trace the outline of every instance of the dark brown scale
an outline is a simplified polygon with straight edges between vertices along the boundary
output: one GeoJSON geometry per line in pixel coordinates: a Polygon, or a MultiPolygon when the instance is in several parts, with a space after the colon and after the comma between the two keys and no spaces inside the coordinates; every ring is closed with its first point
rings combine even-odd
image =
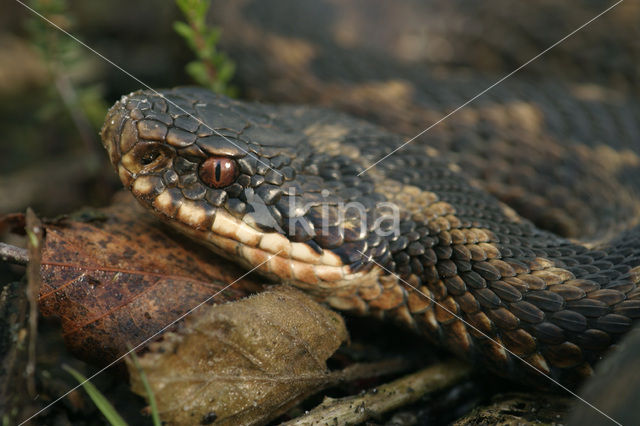
{"type": "Polygon", "coordinates": [[[470,271],[462,274],[463,279],[469,287],[478,289],[486,287],[486,281],[477,273],[473,271],[470,271]]]}
{"type": "Polygon", "coordinates": [[[219,207],[224,204],[227,198],[227,193],[222,190],[207,190],[205,197],[206,199],[212,206],[219,207]]]}
{"type": "Polygon", "coordinates": [[[589,329],[577,335],[576,340],[581,346],[588,350],[602,350],[608,347],[611,343],[611,336],[606,332],[601,330],[593,329],[589,329]]]}
{"type": "Polygon", "coordinates": [[[487,315],[499,328],[507,330],[514,330],[518,328],[520,324],[519,319],[512,313],[504,307],[499,307],[493,309],[487,310],[487,315]]]}
{"type": "Polygon", "coordinates": [[[487,288],[471,290],[475,297],[482,306],[488,309],[494,309],[500,307],[502,303],[501,299],[491,290],[487,288]]]}
{"type": "Polygon", "coordinates": [[[534,304],[541,309],[545,311],[549,311],[554,312],[562,309],[564,304],[564,300],[559,294],[545,290],[540,291],[533,291],[526,294],[525,299],[527,301],[534,304]]]}
{"type": "Polygon", "coordinates": [[[614,307],[613,312],[627,317],[637,319],[635,318],[640,318],[640,300],[627,300],[622,302],[614,307]]]}
{"type": "Polygon", "coordinates": [[[502,340],[506,347],[518,356],[526,356],[536,351],[536,343],[533,337],[529,333],[522,329],[517,329],[513,331],[509,330],[502,333],[502,340]]]}
{"type": "Polygon", "coordinates": [[[550,286],[548,290],[558,294],[566,301],[570,301],[577,300],[581,299],[586,296],[585,291],[577,287],[571,285],[565,284],[550,286]]]}
{"type": "Polygon", "coordinates": [[[167,126],[159,122],[152,120],[144,120],[142,121],[138,121],[137,126],[138,134],[142,137],[148,140],[155,140],[160,141],[164,140],[168,130],[167,126]]]}
{"type": "Polygon", "coordinates": [[[423,264],[428,266],[435,265],[437,261],[437,256],[434,250],[430,249],[427,249],[424,254],[420,256],[420,258],[423,264]]]}
{"type": "Polygon", "coordinates": [[[545,281],[535,276],[526,274],[518,276],[519,279],[523,281],[529,290],[542,290],[547,287],[545,281]]]}
{"type": "Polygon", "coordinates": [[[513,287],[517,290],[522,294],[523,294],[528,291],[528,285],[522,280],[516,277],[507,277],[503,279],[504,282],[513,287]]]}
{"type": "Polygon", "coordinates": [[[587,320],[585,316],[575,311],[569,310],[564,310],[553,313],[550,317],[550,321],[565,330],[575,332],[580,332],[586,329],[587,325],[587,320]]]}
{"type": "Polygon", "coordinates": [[[323,229],[319,228],[319,231],[314,238],[314,241],[324,248],[333,248],[338,247],[343,244],[345,239],[344,234],[344,230],[339,227],[328,227],[323,229]]]}
{"type": "Polygon", "coordinates": [[[187,132],[195,136],[194,132],[198,129],[199,123],[194,119],[190,116],[182,115],[174,118],[174,126],[187,132]]]}
{"type": "Polygon", "coordinates": [[[499,270],[487,262],[478,262],[473,265],[473,269],[478,273],[485,279],[491,281],[495,281],[501,278],[499,270]]]}
{"type": "Polygon", "coordinates": [[[245,174],[240,174],[236,180],[236,182],[240,185],[245,188],[249,187],[251,182],[251,177],[245,174]]]}
{"type": "MultiPolygon", "coordinates": [[[[516,274],[527,274],[530,272],[530,268],[523,262],[511,258],[506,261],[516,274]]],[[[527,258],[524,256],[522,256],[522,258],[527,258]]]]}
{"type": "Polygon", "coordinates": [[[241,218],[246,214],[247,210],[247,204],[235,198],[227,200],[227,208],[230,213],[239,218],[241,218]]]}
{"type": "Polygon", "coordinates": [[[454,262],[456,266],[457,270],[459,274],[463,272],[470,271],[472,268],[472,263],[470,262],[464,261],[460,261],[456,260],[454,262]]]}
{"type": "Polygon", "coordinates": [[[476,299],[471,292],[467,291],[458,296],[455,296],[455,300],[456,300],[461,310],[467,314],[471,314],[480,311],[480,306],[476,299]]]}
{"type": "Polygon", "coordinates": [[[577,301],[566,302],[566,307],[587,317],[596,318],[606,314],[609,312],[609,307],[605,303],[598,300],[585,298],[577,301]]]}
{"type": "Polygon", "coordinates": [[[478,262],[478,261],[482,261],[487,259],[487,257],[485,251],[480,247],[476,245],[468,245],[467,247],[470,251],[471,255],[471,259],[478,262]]]}
{"type": "Polygon", "coordinates": [[[366,238],[367,229],[363,227],[361,223],[354,223],[353,225],[349,224],[345,225],[344,232],[344,240],[347,242],[359,241],[366,238]]]}
{"type": "Polygon", "coordinates": [[[409,265],[414,274],[420,277],[424,276],[424,267],[423,263],[420,259],[413,257],[415,258],[412,258],[409,265]]]}
{"type": "Polygon", "coordinates": [[[592,281],[587,280],[583,279],[578,279],[574,280],[571,280],[565,283],[565,284],[574,286],[579,288],[584,291],[584,292],[589,293],[598,289],[600,289],[599,288],[598,284],[592,281]]]}
{"type": "Polygon", "coordinates": [[[609,306],[615,305],[625,300],[625,294],[619,291],[611,289],[601,289],[589,293],[588,296],[589,299],[595,299],[600,301],[609,306]]]}
{"type": "Polygon", "coordinates": [[[503,300],[510,302],[517,302],[522,300],[522,293],[512,286],[508,284],[504,281],[499,280],[491,283],[491,289],[503,300]]]}
{"type": "Polygon", "coordinates": [[[178,186],[183,188],[188,187],[194,185],[198,183],[198,178],[195,173],[187,173],[179,176],[179,182],[178,186]]]}
{"type": "MultiPolygon", "coordinates": [[[[303,217],[298,217],[294,219],[296,220],[288,221],[287,226],[285,227],[291,240],[297,242],[304,242],[316,237],[316,231],[312,223],[303,217]]],[[[348,256],[343,256],[346,259],[345,263],[351,263],[358,259],[361,255],[350,252],[348,256]]],[[[341,247],[347,246],[346,244],[341,247]]]]}
{"type": "Polygon", "coordinates": [[[226,186],[225,190],[231,198],[232,197],[238,197],[243,193],[243,189],[244,189],[240,184],[236,183],[232,183],[227,187],[226,186]]]}
{"type": "Polygon", "coordinates": [[[489,262],[493,267],[497,269],[500,276],[503,277],[512,277],[516,275],[515,270],[508,263],[501,260],[495,259],[489,262]]]}
{"type": "Polygon", "coordinates": [[[442,260],[449,259],[450,259],[453,253],[453,250],[451,246],[446,245],[439,245],[441,246],[437,246],[433,249],[437,257],[442,260]]]}
{"type": "Polygon", "coordinates": [[[468,261],[472,260],[471,259],[471,254],[470,250],[461,243],[462,244],[457,244],[452,247],[452,257],[457,260],[468,261]]]}
{"type": "Polygon", "coordinates": [[[425,253],[425,247],[420,244],[416,242],[411,242],[407,248],[407,253],[412,256],[417,256],[421,255],[425,253]]]}
{"type": "Polygon", "coordinates": [[[538,308],[534,305],[526,301],[521,301],[510,304],[511,310],[516,316],[522,320],[532,324],[536,324],[542,321],[545,317],[544,313],[538,308]]]}
{"type": "Polygon", "coordinates": [[[448,292],[454,295],[461,295],[468,291],[463,279],[458,275],[456,275],[451,277],[444,279],[444,283],[448,290],[448,292]]]}
{"type": "Polygon", "coordinates": [[[542,351],[546,358],[554,365],[563,368],[570,368],[577,365],[583,361],[583,354],[579,347],[575,344],[569,342],[565,342],[560,344],[546,346],[542,351]]]}
{"type": "Polygon", "coordinates": [[[531,327],[538,339],[547,344],[559,344],[565,341],[566,337],[564,332],[562,328],[555,324],[548,322],[543,322],[531,327]]]}
{"type": "Polygon", "coordinates": [[[191,145],[195,142],[196,138],[194,134],[178,128],[173,127],[169,129],[166,138],[167,142],[171,145],[177,148],[183,148],[187,147],[191,145]]]}
{"type": "Polygon", "coordinates": [[[166,126],[170,126],[173,124],[173,120],[171,116],[165,113],[156,111],[147,111],[145,114],[145,118],[158,121],[166,125],[166,126]]]}
{"type": "Polygon", "coordinates": [[[445,278],[457,276],[458,271],[456,266],[454,262],[450,260],[446,259],[440,261],[436,264],[436,268],[440,277],[445,278]]]}
{"type": "Polygon", "coordinates": [[[204,198],[206,194],[206,188],[202,185],[196,182],[182,189],[182,192],[185,198],[192,200],[198,200],[204,198]]]}
{"type": "Polygon", "coordinates": [[[401,252],[394,256],[394,261],[399,265],[404,265],[410,262],[411,258],[408,254],[404,252],[401,252]]]}
{"type": "Polygon", "coordinates": [[[631,319],[625,316],[617,314],[608,314],[598,318],[596,322],[598,329],[610,333],[622,334],[628,330],[632,323],[631,319]]]}

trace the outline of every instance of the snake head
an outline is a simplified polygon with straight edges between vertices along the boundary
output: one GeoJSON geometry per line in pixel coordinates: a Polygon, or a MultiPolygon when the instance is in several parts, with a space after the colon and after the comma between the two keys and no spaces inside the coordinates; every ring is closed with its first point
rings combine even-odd
{"type": "Polygon", "coordinates": [[[316,122],[310,117],[299,116],[320,111],[292,107],[288,110],[238,102],[201,89],[180,88],[161,92],[140,91],[125,96],[110,109],[101,132],[103,142],[122,182],[140,202],[169,224],[221,254],[250,268],[257,267],[270,278],[303,286],[338,286],[367,272],[371,265],[362,261],[363,255],[380,257],[386,254],[386,241],[378,235],[371,235],[366,220],[380,222],[381,214],[371,203],[375,201],[374,186],[367,178],[356,178],[360,168],[347,156],[318,152],[309,141],[310,134],[300,122],[316,122]],[[342,203],[362,200],[363,211],[344,214],[338,207],[342,203]]]}

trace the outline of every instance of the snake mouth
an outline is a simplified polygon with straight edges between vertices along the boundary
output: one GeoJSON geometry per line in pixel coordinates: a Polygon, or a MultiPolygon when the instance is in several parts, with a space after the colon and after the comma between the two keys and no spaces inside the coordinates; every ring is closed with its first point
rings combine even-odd
{"type": "Polygon", "coordinates": [[[362,271],[353,273],[348,265],[344,265],[339,256],[328,250],[319,253],[305,243],[291,241],[279,233],[259,231],[221,209],[217,209],[213,214],[213,219],[199,211],[198,207],[183,199],[170,202],[170,206],[181,205],[173,216],[170,211],[165,209],[163,204],[170,195],[166,191],[159,194],[151,205],[157,214],[164,217],[170,225],[182,233],[207,246],[213,251],[250,269],[255,269],[269,279],[319,291],[351,286],[355,281],[360,282],[367,272],[362,271]],[[201,226],[199,219],[211,221],[210,227],[201,226]]]}
{"type": "Polygon", "coordinates": [[[292,180],[296,173],[286,167],[287,161],[280,160],[281,164],[260,155],[260,151],[248,149],[242,152],[233,146],[233,142],[244,143],[235,135],[227,131],[224,140],[214,135],[217,143],[214,147],[205,132],[191,127],[192,134],[174,125],[182,116],[174,117],[151,110],[151,114],[140,107],[154,103],[146,92],[136,92],[124,97],[110,109],[101,133],[103,142],[123,184],[139,201],[158,215],[167,223],[198,242],[205,244],[220,255],[242,264],[249,269],[255,268],[268,278],[306,288],[325,289],[348,286],[361,281],[370,271],[371,267],[355,270],[338,253],[311,240],[300,237],[314,229],[305,217],[297,218],[299,222],[289,225],[291,213],[282,214],[282,209],[292,212],[300,211],[295,193],[300,186],[292,180]],[[285,205],[275,204],[282,198],[288,198],[294,204],[285,205]],[[261,161],[270,166],[271,170],[261,170],[261,161]],[[171,120],[173,125],[162,123],[171,120]]]}

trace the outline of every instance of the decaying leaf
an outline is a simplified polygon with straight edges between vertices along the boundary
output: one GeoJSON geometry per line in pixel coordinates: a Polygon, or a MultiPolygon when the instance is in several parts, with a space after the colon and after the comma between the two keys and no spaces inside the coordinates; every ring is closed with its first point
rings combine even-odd
{"type": "MultiPolygon", "coordinates": [[[[123,195],[120,200],[108,208],[88,211],[45,225],[46,235],[42,256],[42,273],[43,283],[39,298],[39,306],[42,314],[60,316],[66,345],[80,357],[104,365],[152,335],[190,309],[236,280],[245,273],[242,269],[222,260],[203,248],[163,228],[128,195],[123,195]]],[[[214,297],[210,303],[219,303],[240,298],[261,287],[248,276],[214,297]]]]}
{"type": "MultiPolygon", "coordinates": [[[[277,416],[315,390],[323,383],[328,373],[325,362],[347,337],[347,331],[341,317],[336,313],[316,303],[297,290],[287,287],[278,286],[249,298],[199,311],[186,318],[179,330],[165,334],[161,341],[151,344],[148,351],[139,361],[146,374],[156,397],[162,420],[171,424],[207,424],[214,421],[218,424],[261,424],[277,416]]],[[[128,362],[134,392],[144,396],[145,391],[132,362],[128,362]]]]}

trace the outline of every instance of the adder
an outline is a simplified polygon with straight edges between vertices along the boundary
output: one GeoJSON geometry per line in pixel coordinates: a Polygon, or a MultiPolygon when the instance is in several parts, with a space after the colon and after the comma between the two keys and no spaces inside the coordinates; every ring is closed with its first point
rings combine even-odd
{"type": "MultiPolygon", "coordinates": [[[[407,133],[411,123],[427,123],[494,82],[488,75],[442,74],[391,63],[371,72],[388,78],[379,80],[366,73],[367,55],[335,55],[336,62],[322,61],[322,54],[300,45],[290,53],[303,81],[300,93],[376,120],[377,125],[333,110],[315,107],[242,102],[195,88],[135,92],[124,96],[109,111],[102,132],[103,142],[123,184],[150,211],[170,225],[247,269],[256,268],[268,280],[294,285],[337,310],[397,320],[462,357],[479,361],[501,375],[547,383],[540,373],[572,385],[591,373],[595,363],[640,318],[640,106],[633,91],[626,93],[596,85],[534,78],[506,80],[438,127],[396,150],[406,140],[381,126],[407,133]],[[303,73],[343,64],[348,62],[340,81],[325,78],[332,70],[312,76],[303,73]],[[359,85],[349,79],[360,72],[364,76],[359,85]]],[[[244,26],[245,46],[263,34],[263,49],[296,41],[244,26]]],[[[273,88],[293,101],[295,87],[273,88]]],[[[254,60],[268,60],[256,53],[254,60]]]]}

